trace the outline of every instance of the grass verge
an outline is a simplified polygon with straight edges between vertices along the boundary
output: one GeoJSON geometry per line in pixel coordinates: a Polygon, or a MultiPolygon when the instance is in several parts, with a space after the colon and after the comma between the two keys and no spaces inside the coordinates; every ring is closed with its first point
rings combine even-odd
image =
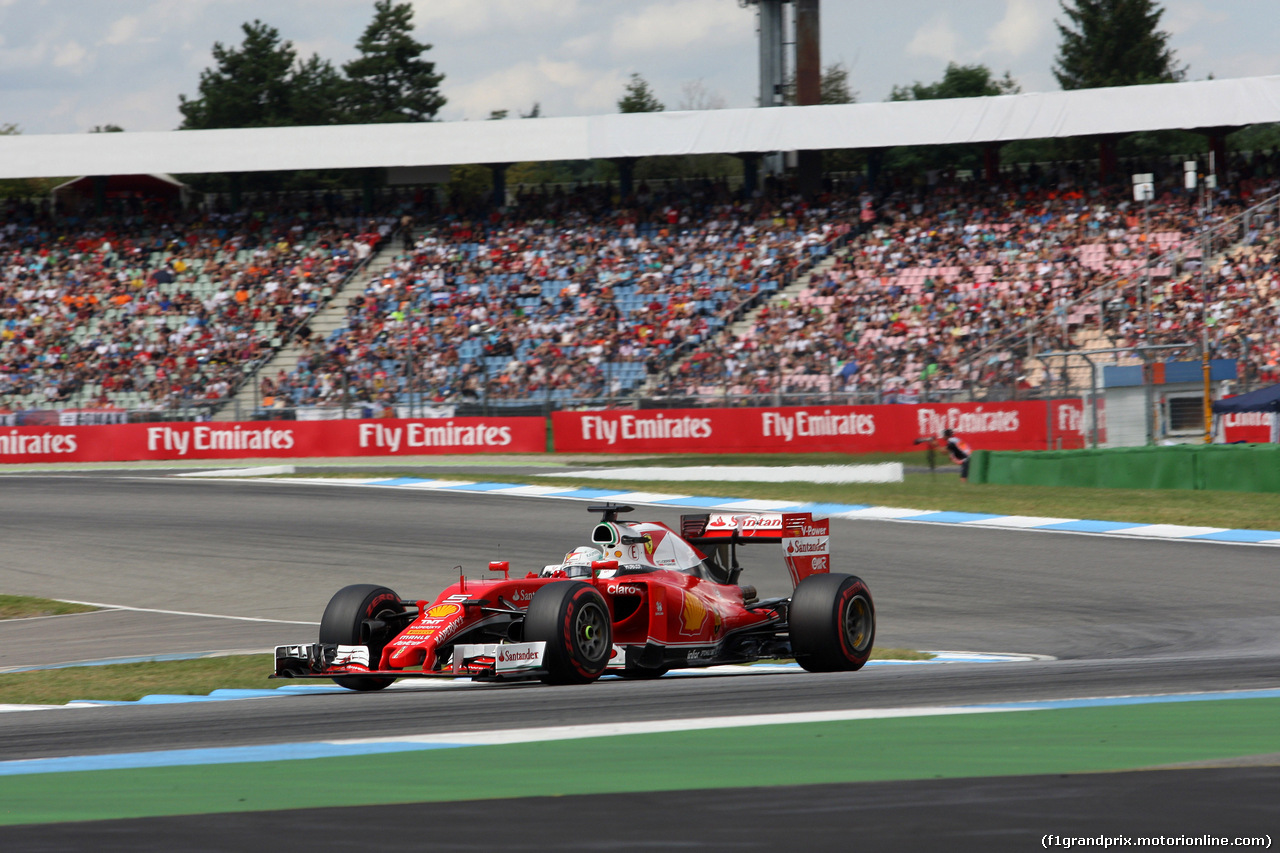
{"type": "Polygon", "coordinates": [[[99,609],[92,606],[35,597],[10,595],[0,595],[0,620],[28,618],[89,612],[99,609]]]}
{"type": "MultiPolygon", "coordinates": [[[[0,777],[0,825],[185,815],[387,804],[488,800],[495,814],[503,813],[500,799],[699,789],[829,785],[855,782],[1108,772],[1271,753],[1280,750],[1280,730],[1275,726],[1277,699],[1252,699],[776,725],[617,736],[578,741],[556,741],[289,760],[38,773],[0,777]]],[[[1022,838],[998,848],[1029,849],[1040,843],[1036,828],[1022,838]]],[[[1212,797],[1214,775],[1185,780],[1212,797]]],[[[1134,789],[1160,782],[1149,772],[1130,780],[1134,789]]],[[[1255,826],[1268,825],[1261,799],[1252,811],[1255,826]]],[[[1158,817],[1179,828],[1177,815],[1158,817]]]]}
{"type": "MultiPolygon", "coordinates": [[[[274,665],[271,655],[240,655],[180,661],[147,662],[0,674],[0,704],[28,704],[57,705],[80,699],[107,701],[135,701],[150,694],[207,695],[216,689],[273,689],[292,682],[267,679],[274,665]]],[[[934,656],[928,653],[905,649],[878,649],[873,650],[872,659],[927,660],[934,656]]]]}
{"type": "Polygon", "coordinates": [[[922,661],[935,659],[936,655],[928,652],[899,648],[881,648],[877,647],[872,649],[871,660],[897,660],[922,661]]]}
{"type": "Polygon", "coordinates": [[[0,674],[0,704],[64,704],[75,699],[90,699],[106,701],[135,701],[149,694],[206,695],[217,689],[268,689],[279,687],[283,682],[267,679],[273,668],[272,655],[242,655],[179,661],[144,662],[0,674]]]}

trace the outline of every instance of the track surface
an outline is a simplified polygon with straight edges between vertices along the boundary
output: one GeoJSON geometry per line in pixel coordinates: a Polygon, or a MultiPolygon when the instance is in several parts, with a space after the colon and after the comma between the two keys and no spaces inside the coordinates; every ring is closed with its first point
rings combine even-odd
{"type": "MultiPolygon", "coordinates": [[[[192,705],[0,714],[0,754],[7,759],[180,747],[238,745],[522,725],[667,718],[705,712],[752,713],[1280,687],[1280,560],[1267,548],[833,520],[833,569],[863,575],[877,599],[879,646],[1032,652],[1060,658],[1048,663],[868,669],[856,674],[617,682],[554,690],[528,685],[453,691],[407,691],[192,705]]],[[[270,620],[316,622],[332,592],[348,582],[382,582],[405,596],[431,596],[464,565],[474,575],[490,558],[510,559],[515,570],[536,569],[586,540],[591,520],[578,502],[271,483],[212,483],[89,476],[0,478],[0,590],[11,593],[270,620]]],[[[312,626],[127,611],[0,624],[0,666],[215,649],[258,649],[314,637],[312,626]]],[[[786,593],[785,578],[773,551],[744,549],[745,579],[764,595],[786,593]]],[[[1042,789],[1030,783],[981,800],[994,817],[1017,792],[1042,789]]],[[[637,514],[675,524],[680,510],[664,508],[637,514]]]]}
{"type": "Polygon", "coordinates": [[[786,788],[669,792],[382,806],[357,809],[312,809],[226,816],[208,815],[16,828],[0,833],[0,839],[22,851],[136,851],[143,842],[158,850],[246,851],[271,848],[285,838],[292,849],[476,851],[619,850],[776,851],[931,850],[978,851],[1039,849],[1043,835],[1076,836],[1125,833],[1144,836],[1201,835],[1195,827],[1231,825],[1236,836],[1275,835],[1274,803],[1280,799],[1280,777],[1270,768],[1192,770],[1141,774],[1100,774],[852,784],[786,788]],[[1215,793],[1187,801],[1180,796],[1188,787],[1215,793]],[[990,803],[1008,804],[997,811],[990,803]]]}

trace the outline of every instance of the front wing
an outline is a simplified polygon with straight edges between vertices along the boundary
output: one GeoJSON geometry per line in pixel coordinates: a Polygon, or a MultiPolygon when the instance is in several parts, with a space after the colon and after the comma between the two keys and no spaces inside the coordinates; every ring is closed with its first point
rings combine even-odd
{"type": "Polygon", "coordinates": [[[545,672],[542,668],[546,642],[529,643],[477,644],[457,644],[449,663],[439,671],[407,670],[381,670],[370,668],[370,652],[368,646],[321,643],[277,646],[275,650],[275,668],[271,678],[330,678],[348,676],[364,676],[406,678],[456,678],[467,677],[479,680],[517,680],[540,677],[545,672]]]}

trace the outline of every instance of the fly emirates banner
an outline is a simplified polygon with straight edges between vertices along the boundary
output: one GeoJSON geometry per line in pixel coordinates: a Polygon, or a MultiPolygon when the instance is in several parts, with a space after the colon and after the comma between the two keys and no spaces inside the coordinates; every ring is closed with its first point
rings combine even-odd
{"type": "Polygon", "coordinates": [[[0,463],[210,459],[377,456],[546,451],[545,422],[544,418],[484,418],[460,417],[444,419],[388,419],[297,422],[285,421],[230,423],[168,423],[59,427],[0,427],[0,463]]]}
{"type": "Polygon", "coordinates": [[[899,452],[912,450],[916,438],[941,436],[943,429],[951,428],[974,449],[1001,450],[1042,450],[1048,447],[1071,449],[1084,446],[1084,408],[1081,400],[1023,402],[720,409],[625,410],[558,412],[552,414],[555,451],[570,452],[899,452]]]}

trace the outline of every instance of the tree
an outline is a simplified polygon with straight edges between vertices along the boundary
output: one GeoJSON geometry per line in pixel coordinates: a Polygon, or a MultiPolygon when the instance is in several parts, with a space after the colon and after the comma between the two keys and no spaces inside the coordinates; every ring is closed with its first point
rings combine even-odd
{"type": "Polygon", "coordinates": [[[87,132],[91,133],[107,133],[124,132],[124,127],[109,123],[105,125],[96,125],[87,132]]]}
{"type": "MultiPolygon", "coordinates": [[[[823,69],[820,82],[820,104],[827,105],[856,103],[858,93],[851,90],[849,84],[850,69],[842,62],[837,62],[828,65],[823,69]]],[[[785,105],[797,105],[795,76],[793,72],[787,75],[783,84],[783,100],[785,105]]]]}
{"type": "Polygon", "coordinates": [[[708,89],[702,79],[685,81],[681,86],[682,94],[679,109],[685,111],[717,110],[726,108],[726,101],[719,93],[708,89]]]}
{"type": "Polygon", "coordinates": [[[413,39],[413,9],[409,3],[394,3],[390,0],[377,0],[374,7],[374,17],[356,44],[359,56],[343,66],[348,81],[346,110],[349,120],[359,123],[432,121],[446,100],[438,88],[445,75],[435,72],[435,63],[422,58],[432,46],[413,39]]]}
{"type": "Polygon", "coordinates": [[[291,123],[304,126],[346,123],[346,117],[342,112],[340,103],[344,92],[345,82],[340,74],[329,61],[313,54],[310,58],[296,67],[291,77],[290,111],[291,123]]]}
{"type": "Polygon", "coordinates": [[[645,79],[638,73],[632,73],[630,79],[625,88],[623,97],[618,100],[617,104],[620,113],[637,113],[660,112],[665,110],[665,105],[656,98],[645,79]]]}
{"type": "Polygon", "coordinates": [[[257,20],[241,25],[246,38],[239,49],[227,47],[217,41],[212,48],[216,67],[201,71],[198,98],[191,100],[181,94],[179,109],[185,118],[179,129],[197,129],[276,126],[293,124],[293,70],[296,54],[291,42],[282,40],[277,29],[257,20]]]}
{"type": "Polygon", "coordinates": [[[1064,90],[1182,81],[1185,77],[1186,66],[1178,66],[1174,52],[1168,47],[1169,34],[1158,29],[1163,12],[1152,0],[1060,0],[1061,9],[1068,18],[1067,25],[1055,20],[1061,39],[1053,73],[1064,90]]]}
{"type": "Polygon", "coordinates": [[[959,98],[1005,95],[1021,92],[1020,87],[1007,71],[1003,78],[996,78],[986,65],[959,65],[953,62],[948,64],[942,80],[926,85],[918,81],[908,86],[894,86],[888,100],[899,101],[959,98]]]}

